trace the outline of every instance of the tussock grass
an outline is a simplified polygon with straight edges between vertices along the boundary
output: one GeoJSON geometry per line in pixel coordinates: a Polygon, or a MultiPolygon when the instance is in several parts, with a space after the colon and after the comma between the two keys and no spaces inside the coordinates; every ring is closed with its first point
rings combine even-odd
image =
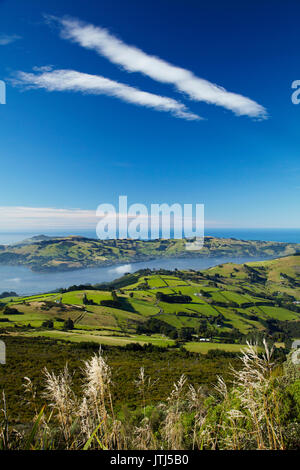
{"type": "MultiPolygon", "coordinates": [[[[230,388],[220,376],[213,394],[209,395],[204,387],[193,387],[183,374],[174,384],[167,400],[155,406],[146,405],[157,382],[152,380],[142,366],[135,382],[137,394],[140,398],[140,408],[130,412],[126,407],[116,415],[112,398],[113,372],[101,350],[83,362],[81,393],[76,395],[73,388],[73,379],[67,365],[58,375],[44,368],[43,376],[45,404],[41,410],[36,409],[30,429],[16,430],[9,426],[4,391],[2,397],[2,414],[0,426],[0,449],[36,449],[45,450],[66,449],[70,450],[85,449],[113,450],[132,449],[146,450],[159,449],[175,450],[188,449],[198,450],[207,449],[220,449],[241,450],[246,449],[281,450],[289,448],[299,448],[300,436],[300,371],[288,361],[284,368],[277,366],[272,357],[273,350],[264,341],[264,353],[260,354],[256,346],[248,343],[241,355],[242,366],[239,370],[232,368],[232,384],[230,388]]],[[[26,377],[24,385],[25,394],[31,403],[36,403],[36,391],[30,379],[26,377]]]]}

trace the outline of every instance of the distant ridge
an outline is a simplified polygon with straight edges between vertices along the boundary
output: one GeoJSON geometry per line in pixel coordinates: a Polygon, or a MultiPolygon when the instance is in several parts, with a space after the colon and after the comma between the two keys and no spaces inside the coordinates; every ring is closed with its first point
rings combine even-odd
{"type": "Polygon", "coordinates": [[[233,258],[242,257],[267,259],[291,255],[300,252],[300,244],[276,242],[237,240],[233,238],[220,238],[209,236],[205,237],[203,248],[196,251],[186,251],[186,239],[161,239],[144,241],[131,239],[99,240],[80,236],[52,237],[44,235],[37,235],[14,245],[6,246],[0,246],[0,265],[7,265],[26,266],[35,271],[61,271],[104,266],[157,259],[178,257],[187,258],[197,258],[216,257],[233,258]]]}
{"type": "Polygon", "coordinates": [[[9,246],[15,246],[20,245],[31,244],[37,242],[43,241],[45,240],[49,240],[53,238],[58,238],[56,237],[52,237],[44,235],[38,235],[27,238],[19,242],[15,243],[9,246]]]}

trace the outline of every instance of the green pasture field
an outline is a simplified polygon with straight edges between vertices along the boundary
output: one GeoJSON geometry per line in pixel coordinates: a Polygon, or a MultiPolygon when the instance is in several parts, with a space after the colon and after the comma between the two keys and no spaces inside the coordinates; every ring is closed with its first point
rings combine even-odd
{"type": "MultiPolygon", "coordinates": [[[[282,322],[289,321],[296,322],[300,321],[300,316],[295,301],[300,291],[300,256],[291,256],[285,258],[247,265],[225,264],[201,272],[189,271],[174,271],[174,275],[162,270],[126,275],[116,281],[120,287],[114,287],[114,283],[104,287],[90,288],[60,293],[49,293],[18,297],[0,299],[0,321],[0,330],[7,329],[10,334],[20,334],[67,338],[77,342],[95,340],[99,343],[110,344],[132,342],[163,344],[173,344],[173,341],[163,337],[157,338],[150,334],[156,331],[166,333],[162,322],[160,329],[147,329],[147,322],[152,318],[156,320],[156,326],[161,321],[179,330],[189,327],[194,329],[194,335],[204,327],[217,333],[225,332],[228,338],[232,330],[236,329],[243,335],[261,333],[267,330],[267,322],[271,319],[282,322]],[[188,295],[192,301],[184,303],[160,301],[156,298],[158,291],[168,295],[188,295]],[[75,329],[70,331],[64,330],[64,321],[70,318],[73,322],[75,329]],[[110,306],[100,305],[102,300],[114,300],[118,303],[110,306]],[[47,320],[53,320],[54,329],[47,329],[43,323],[47,320]],[[242,308],[242,305],[248,302],[272,305],[258,305],[242,308]],[[18,310],[21,314],[11,314],[7,306],[18,310]],[[136,334],[144,329],[149,332],[149,336],[136,334]],[[93,305],[83,303],[84,296],[89,301],[93,301],[93,305]],[[212,305],[217,301],[224,305],[212,305]],[[237,306],[229,304],[233,301],[237,306]],[[289,296],[283,297],[288,292],[289,296]]],[[[293,329],[297,332],[297,324],[293,329]]]]}
{"type": "Polygon", "coordinates": [[[205,354],[209,351],[212,350],[216,349],[225,351],[230,352],[240,352],[244,347],[245,349],[245,345],[237,344],[216,343],[210,342],[189,342],[184,346],[187,350],[191,352],[195,352],[205,354]]]}
{"type": "Polygon", "coordinates": [[[138,343],[142,345],[149,343],[161,347],[166,347],[169,345],[174,345],[174,341],[168,339],[164,337],[157,335],[145,336],[147,335],[122,335],[116,336],[108,335],[106,331],[104,335],[99,332],[88,332],[84,330],[61,331],[55,330],[41,330],[35,331],[23,332],[23,336],[30,337],[42,337],[74,342],[76,343],[85,342],[94,342],[99,344],[114,346],[124,346],[130,343],[138,343]]]}

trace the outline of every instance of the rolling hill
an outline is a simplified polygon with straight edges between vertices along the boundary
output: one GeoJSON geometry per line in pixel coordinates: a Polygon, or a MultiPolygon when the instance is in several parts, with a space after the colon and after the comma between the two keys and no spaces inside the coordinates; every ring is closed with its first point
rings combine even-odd
{"type": "Polygon", "coordinates": [[[0,245],[0,264],[26,266],[35,271],[59,271],[101,266],[130,262],[144,261],[152,259],[178,257],[190,258],[195,257],[236,257],[271,258],[289,255],[300,252],[300,244],[258,241],[245,241],[232,238],[228,239],[211,237],[205,237],[204,247],[198,251],[186,251],[186,240],[182,239],[150,240],[146,241],[125,239],[121,240],[99,240],[73,236],[52,238],[44,236],[38,236],[10,246],[0,245]]]}
{"type": "Polygon", "coordinates": [[[34,337],[39,336],[62,340],[124,346],[133,343],[175,347],[183,346],[190,351],[206,351],[217,348],[233,351],[238,350],[247,339],[266,336],[274,341],[287,344],[292,338],[300,337],[300,255],[293,255],[272,260],[242,264],[227,263],[202,271],[170,271],[162,270],[152,271],[148,269],[129,274],[108,284],[91,286],[74,286],[61,292],[25,297],[12,297],[1,299],[0,328],[3,334],[34,337]],[[73,320],[71,329],[65,322],[69,319],[73,320]]]}

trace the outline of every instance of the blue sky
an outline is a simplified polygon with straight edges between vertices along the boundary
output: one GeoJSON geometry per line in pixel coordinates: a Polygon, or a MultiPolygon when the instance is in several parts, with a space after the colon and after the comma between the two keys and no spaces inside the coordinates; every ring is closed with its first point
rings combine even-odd
{"type": "Polygon", "coordinates": [[[205,203],[206,225],[218,227],[300,227],[299,209],[300,179],[300,145],[299,136],[300,106],[291,104],[292,82],[300,78],[299,61],[299,1],[271,1],[211,2],[196,0],[164,0],[58,1],[8,0],[0,2],[0,78],[7,84],[7,105],[0,105],[1,173],[0,230],[28,227],[31,221],[49,227],[58,216],[73,219],[80,227],[89,221],[100,203],[117,204],[119,195],[127,195],[129,203],[205,203]],[[127,45],[134,46],[143,53],[142,60],[126,49],[127,45]],[[206,92],[214,83],[225,90],[213,88],[209,97],[206,92]],[[165,62],[152,61],[151,55],[165,62]]]}

